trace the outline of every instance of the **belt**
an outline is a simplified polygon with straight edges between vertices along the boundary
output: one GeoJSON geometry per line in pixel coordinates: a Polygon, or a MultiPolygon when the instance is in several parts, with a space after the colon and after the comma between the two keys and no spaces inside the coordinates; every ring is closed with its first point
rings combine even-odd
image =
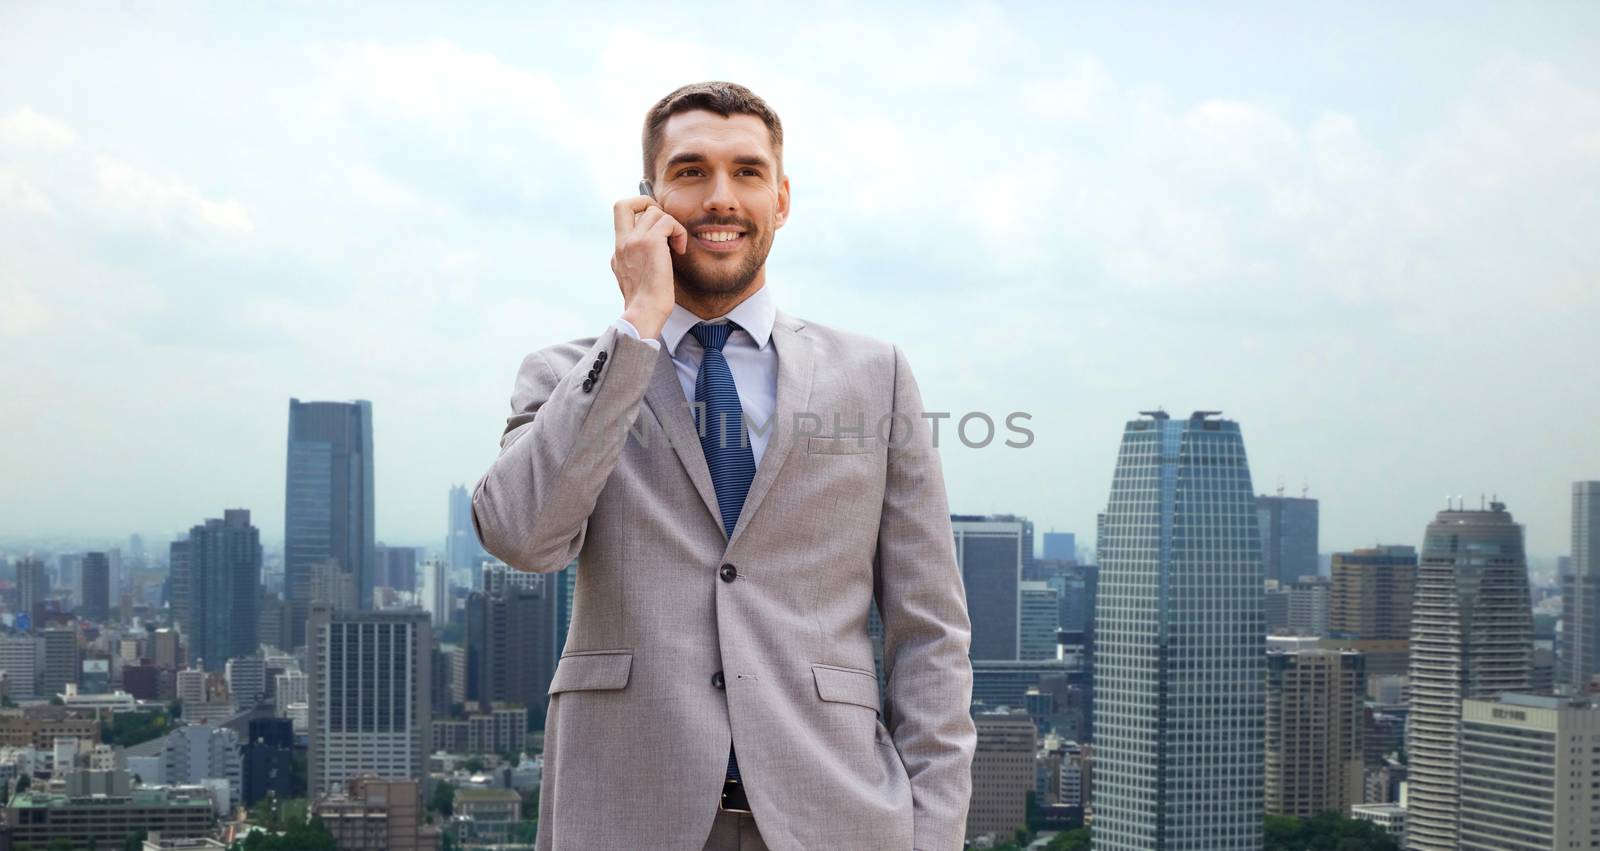
{"type": "Polygon", "coordinates": [[[727,778],[723,788],[718,810],[726,812],[734,812],[751,813],[742,783],[738,780],[727,778]]]}

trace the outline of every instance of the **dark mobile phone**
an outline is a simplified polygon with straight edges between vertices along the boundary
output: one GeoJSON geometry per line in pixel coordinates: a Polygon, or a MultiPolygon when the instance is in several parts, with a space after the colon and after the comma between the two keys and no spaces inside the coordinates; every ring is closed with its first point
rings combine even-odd
{"type": "Polygon", "coordinates": [[[638,189],[640,195],[654,198],[652,183],[649,178],[641,178],[638,189]]]}

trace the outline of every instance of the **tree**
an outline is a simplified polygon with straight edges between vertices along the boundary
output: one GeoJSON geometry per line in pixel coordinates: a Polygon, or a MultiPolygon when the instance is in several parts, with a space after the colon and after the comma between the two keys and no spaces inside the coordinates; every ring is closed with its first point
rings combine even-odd
{"type": "Polygon", "coordinates": [[[455,787],[447,781],[440,781],[435,786],[429,804],[429,809],[433,810],[448,818],[453,814],[453,802],[455,794],[455,787]]]}
{"type": "Polygon", "coordinates": [[[142,851],[144,843],[147,838],[147,832],[141,829],[130,833],[125,837],[123,842],[122,851],[142,851]]]}
{"type": "Polygon", "coordinates": [[[1047,851],[1090,851],[1091,846],[1090,839],[1090,828],[1082,827],[1077,829],[1058,834],[1047,846],[1047,851]]]}
{"type": "Polygon", "coordinates": [[[1267,816],[1265,823],[1265,851],[1399,851],[1399,842],[1384,829],[1370,822],[1343,817],[1335,812],[1327,812],[1305,820],[1279,816],[1267,816]]]}
{"type": "Polygon", "coordinates": [[[307,822],[302,822],[291,825],[281,834],[253,833],[231,846],[230,851],[338,851],[334,838],[320,818],[314,818],[307,822]]]}

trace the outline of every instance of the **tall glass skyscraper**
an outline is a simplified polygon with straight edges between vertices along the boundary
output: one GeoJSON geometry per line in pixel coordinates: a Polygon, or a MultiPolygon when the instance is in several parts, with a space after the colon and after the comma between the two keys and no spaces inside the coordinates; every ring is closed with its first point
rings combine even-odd
{"type": "Polygon", "coordinates": [[[1099,544],[1100,568],[1096,610],[1094,848],[1098,851],[1258,851],[1263,845],[1264,695],[1265,642],[1262,608],[1262,553],[1251,476],[1239,425],[1203,411],[1179,421],[1158,410],[1126,425],[1099,544]]]}
{"type": "Polygon", "coordinates": [[[1263,571],[1265,579],[1275,579],[1283,586],[1293,585],[1304,576],[1319,575],[1319,503],[1316,499],[1280,496],[1259,495],[1256,500],[1263,550],[1263,571]]]}
{"type": "Polygon", "coordinates": [[[306,402],[290,399],[286,481],[285,576],[286,596],[291,604],[291,647],[303,645],[312,568],[333,559],[355,579],[359,608],[371,608],[376,575],[372,409],[370,401],[338,402],[306,402]]]}
{"type": "Polygon", "coordinates": [[[450,490],[446,550],[446,559],[450,568],[457,570],[471,570],[476,577],[482,562],[491,558],[483,549],[472,520],[471,493],[464,485],[453,485],[450,490]]]}
{"type": "Polygon", "coordinates": [[[1463,699],[1494,699],[1502,693],[1528,691],[1532,662],[1532,618],[1522,528],[1500,502],[1491,502],[1485,510],[1442,510],[1427,527],[1415,585],[1410,648],[1410,711],[1406,734],[1409,781],[1406,848],[1424,851],[1444,851],[1458,847],[1459,743],[1463,699]]]}

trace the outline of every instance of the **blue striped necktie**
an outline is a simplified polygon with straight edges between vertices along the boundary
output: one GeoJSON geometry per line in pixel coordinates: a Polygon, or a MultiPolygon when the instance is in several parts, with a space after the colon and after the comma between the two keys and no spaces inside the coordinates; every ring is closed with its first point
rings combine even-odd
{"type": "MultiPolygon", "coordinates": [[[[747,436],[742,409],[733,376],[723,351],[724,345],[738,325],[730,321],[718,324],[698,323],[689,330],[704,349],[695,385],[696,427],[709,468],[725,532],[731,538],[756,470],[753,451],[747,436]]],[[[730,744],[727,778],[740,780],[736,757],[730,744]]]]}

